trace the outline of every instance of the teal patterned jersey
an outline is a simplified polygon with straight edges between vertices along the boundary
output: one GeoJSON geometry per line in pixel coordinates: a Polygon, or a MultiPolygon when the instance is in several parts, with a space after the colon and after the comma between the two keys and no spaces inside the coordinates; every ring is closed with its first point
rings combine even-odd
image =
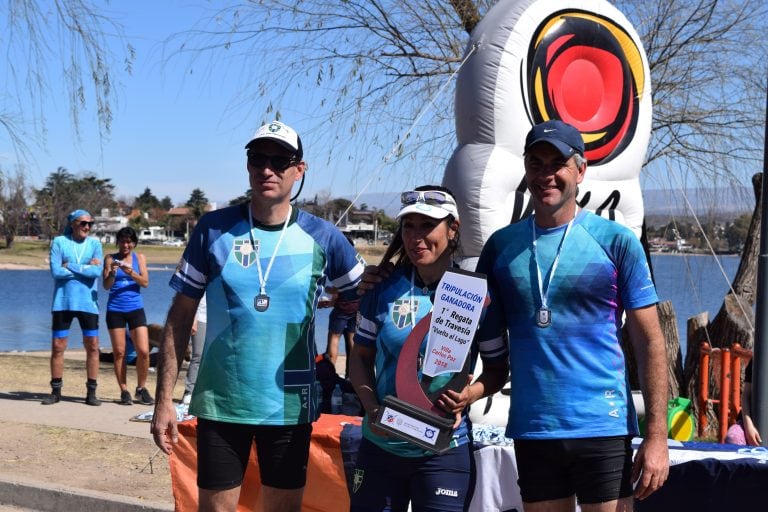
{"type": "Polygon", "coordinates": [[[548,327],[538,327],[535,314],[541,305],[535,260],[532,253],[532,231],[534,224],[530,218],[500,229],[490,237],[480,256],[477,271],[487,275],[492,300],[478,334],[480,340],[496,337],[500,327],[508,327],[511,389],[507,436],[516,439],[556,439],[637,434],[636,416],[625,369],[625,360],[621,345],[621,325],[624,310],[643,308],[655,304],[658,300],[644,252],[639,241],[629,229],[585,211],[580,211],[566,236],[564,227],[537,231],[537,254],[543,282],[551,278],[548,293],[551,323],[548,327]],[[553,276],[552,266],[561,243],[560,259],[553,276]]]}
{"type": "Polygon", "coordinates": [[[294,209],[265,284],[270,306],[263,312],[255,308],[256,296],[261,293],[257,258],[265,274],[284,225],[272,226],[255,225],[251,232],[246,204],[215,211],[203,216],[194,231],[170,284],[177,292],[199,299],[207,292],[207,328],[205,345],[190,406],[190,413],[204,419],[226,422],[261,425],[288,425],[312,422],[319,416],[315,386],[315,361],[314,322],[316,306],[324,284],[340,289],[342,298],[354,299],[356,287],[363,269],[362,260],[342,233],[331,224],[300,210],[294,209]]]}

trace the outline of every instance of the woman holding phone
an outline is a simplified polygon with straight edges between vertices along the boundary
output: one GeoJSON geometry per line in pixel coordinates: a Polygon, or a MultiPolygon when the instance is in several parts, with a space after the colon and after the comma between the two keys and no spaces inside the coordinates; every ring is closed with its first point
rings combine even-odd
{"type": "Polygon", "coordinates": [[[150,405],[155,402],[146,387],[146,383],[149,365],[149,341],[146,317],[140,290],[148,286],[149,279],[145,256],[134,251],[139,240],[134,228],[126,227],[119,230],[116,235],[117,253],[107,255],[104,262],[103,279],[103,287],[109,291],[106,320],[110,336],[114,357],[113,361],[115,373],[121,392],[119,404],[132,405],[133,401],[127,387],[127,373],[125,357],[126,349],[126,325],[130,331],[131,339],[137,353],[136,365],[137,373],[137,385],[134,398],[142,404],[150,405]]]}

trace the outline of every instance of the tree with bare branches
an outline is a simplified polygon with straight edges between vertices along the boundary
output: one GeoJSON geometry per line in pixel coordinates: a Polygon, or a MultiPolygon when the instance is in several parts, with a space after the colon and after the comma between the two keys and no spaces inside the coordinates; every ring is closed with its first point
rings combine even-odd
{"type": "Polygon", "coordinates": [[[0,99],[0,126],[14,148],[23,156],[29,156],[30,140],[42,146],[45,142],[46,124],[45,101],[52,97],[66,97],[74,131],[79,138],[83,114],[91,109],[101,137],[109,133],[113,117],[115,69],[120,63],[129,74],[134,58],[133,48],[125,43],[125,55],[115,55],[109,41],[114,38],[121,39],[122,27],[106,14],[103,3],[96,3],[91,0],[9,0],[0,5],[0,19],[4,19],[0,44],[4,56],[2,70],[4,94],[0,99]]]}
{"type": "Polygon", "coordinates": [[[0,235],[5,239],[5,248],[9,249],[13,247],[15,238],[29,217],[27,198],[26,176],[21,168],[17,168],[16,172],[12,174],[5,172],[0,167],[0,235]]]}
{"type": "MultiPolygon", "coordinates": [[[[192,30],[169,39],[171,56],[188,56],[188,72],[242,79],[242,93],[232,104],[232,112],[245,117],[281,118],[299,98],[315,102],[316,111],[299,113],[302,117],[311,116],[328,158],[362,158],[348,139],[363,140],[381,152],[394,148],[384,159],[409,157],[420,163],[427,182],[439,176],[454,145],[453,95],[437,93],[460,67],[470,32],[495,2],[488,0],[422,0],[418,1],[364,0],[337,2],[333,0],[265,0],[232,4],[212,13],[192,30]],[[431,101],[436,102],[423,118],[416,119],[431,101]],[[403,135],[413,122],[416,128],[403,135]]],[[[719,175],[735,181],[744,177],[740,167],[756,155],[761,146],[762,100],[766,86],[765,65],[767,43],[763,33],[768,6],[763,0],[614,0],[639,32],[649,58],[654,93],[653,134],[646,161],[663,169],[696,170],[693,179],[703,183],[719,175]]]]}

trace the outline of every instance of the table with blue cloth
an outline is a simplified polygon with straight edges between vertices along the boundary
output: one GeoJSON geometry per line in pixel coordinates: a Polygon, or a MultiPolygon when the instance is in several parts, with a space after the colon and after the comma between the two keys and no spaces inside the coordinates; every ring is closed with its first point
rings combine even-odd
{"type": "MultiPolygon", "coordinates": [[[[688,511],[707,512],[767,510],[768,506],[768,452],[765,448],[691,442],[670,441],[670,472],[668,480],[662,488],[645,500],[636,502],[635,510],[642,512],[688,511]]],[[[313,433],[308,481],[303,510],[336,512],[343,499],[339,496],[329,499],[331,482],[338,482],[340,492],[344,494],[344,479],[348,491],[352,484],[354,465],[361,436],[360,418],[323,415],[313,433]]],[[[476,440],[474,453],[477,478],[469,512],[522,512],[513,441],[503,438],[503,431],[498,427],[476,424],[472,432],[476,440]]],[[[194,427],[182,423],[180,430],[181,441],[171,457],[171,469],[177,510],[194,510],[196,504],[194,427]]],[[[249,463],[249,472],[256,473],[251,478],[258,482],[256,462],[254,457],[249,463]]],[[[241,507],[257,502],[252,496],[240,503],[241,507]]],[[[632,446],[637,449],[641,440],[635,439],[632,446]]],[[[244,508],[251,511],[259,508],[244,508]]]]}

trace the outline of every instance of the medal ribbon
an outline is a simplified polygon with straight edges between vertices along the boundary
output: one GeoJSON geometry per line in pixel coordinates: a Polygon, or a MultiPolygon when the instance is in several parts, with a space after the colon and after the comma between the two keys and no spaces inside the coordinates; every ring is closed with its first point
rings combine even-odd
{"type": "MultiPolygon", "coordinates": [[[[284,222],[279,239],[275,246],[267,267],[266,271],[263,275],[259,256],[257,253],[256,262],[259,276],[260,290],[260,295],[266,295],[266,284],[277,253],[285,234],[292,212],[292,206],[289,204],[288,214],[284,222]]],[[[251,246],[255,247],[253,235],[254,226],[252,212],[250,204],[248,208],[250,230],[249,234],[251,241],[251,246]]]]}
{"type": "Polygon", "coordinates": [[[536,265],[537,275],[537,281],[541,304],[541,309],[548,309],[548,291],[558,265],[562,247],[569,231],[576,217],[576,211],[574,217],[570,220],[565,229],[556,254],[547,282],[543,283],[542,275],[537,255],[537,245],[536,228],[534,220],[535,214],[531,216],[532,240],[532,251],[536,265]]]}
{"type": "Polygon", "coordinates": [[[80,265],[80,261],[86,249],[87,243],[87,236],[80,244],[71,239],[69,240],[72,244],[72,249],[75,256],[75,263],[80,265]],[[77,250],[78,246],[80,246],[80,251],[77,250]]]}

